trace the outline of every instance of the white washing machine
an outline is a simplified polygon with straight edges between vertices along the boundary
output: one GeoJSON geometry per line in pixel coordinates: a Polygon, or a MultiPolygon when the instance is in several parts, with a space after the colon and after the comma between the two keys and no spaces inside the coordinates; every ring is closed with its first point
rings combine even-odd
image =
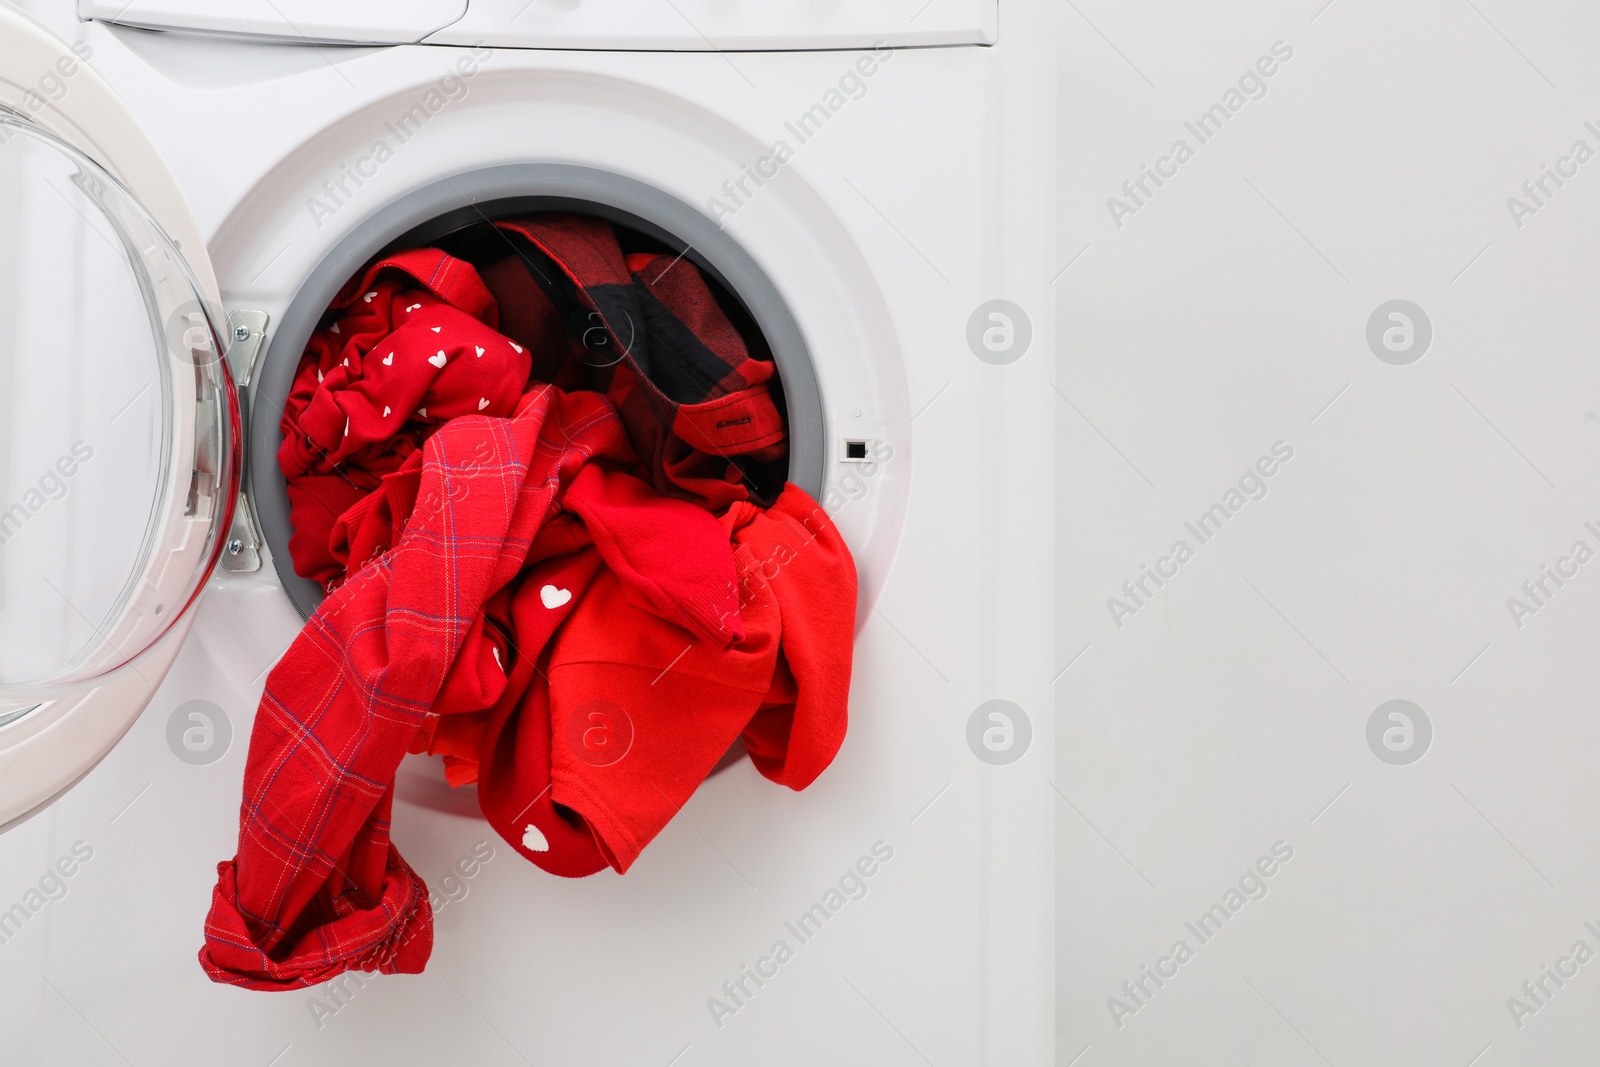
{"type": "Polygon", "coordinates": [[[415,0],[378,7],[351,3],[82,3],[0,10],[0,179],[5,358],[0,377],[0,1044],[6,1064],[661,1063],[1045,1064],[1053,1053],[1052,524],[1052,38],[1044,5],[976,0],[741,6],[707,0],[415,0]],[[501,213],[557,206],[593,211],[670,242],[742,300],[774,349],[790,413],[792,479],[823,499],[856,556],[861,590],[849,736],[833,766],[802,794],[776,788],[740,762],[711,778],[627,875],[561,881],[520,861],[426,759],[401,767],[393,837],[435,894],[436,948],[421,976],[348,976],[316,988],[270,995],[211,985],[195,960],[218,861],[234,855],[244,750],[266,674],[316,601],[285,560],[286,506],[273,455],[286,381],[317,317],[342,281],[379,250],[501,213]],[[820,902],[828,918],[797,937],[793,922],[820,902]]]}

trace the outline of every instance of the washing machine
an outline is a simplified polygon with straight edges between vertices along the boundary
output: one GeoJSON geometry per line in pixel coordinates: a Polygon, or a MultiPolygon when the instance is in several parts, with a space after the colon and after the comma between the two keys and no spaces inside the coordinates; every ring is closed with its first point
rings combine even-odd
{"type": "Polygon", "coordinates": [[[0,390],[0,1043],[6,1064],[661,1063],[1044,1064],[1054,1047],[1053,522],[1053,42],[1047,5],[993,0],[741,5],[705,0],[415,0],[394,4],[84,0],[0,10],[0,180],[5,351],[0,390]],[[427,242],[484,219],[548,209],[588,211],[673,247],[739,301],[774,353],[792,438],[789,477],[824,503],[856,557],[859,599],[849,734],[834,764],[805,792],[779,790],[738,758],[710,778],[627,874],[558,880],[518,859],[428,759],[410,757],[398,775],[393,838],[432,890],[436,945],[420,976],[345,975],[321,986],[270,995],[210,984],[195,961],[218,862],[235,854],[243,761],[264,679],[321,595],[289,567],[287,501],[275,460],[279,414],[296,361],[332,295],[385,248],[427,242]]]}

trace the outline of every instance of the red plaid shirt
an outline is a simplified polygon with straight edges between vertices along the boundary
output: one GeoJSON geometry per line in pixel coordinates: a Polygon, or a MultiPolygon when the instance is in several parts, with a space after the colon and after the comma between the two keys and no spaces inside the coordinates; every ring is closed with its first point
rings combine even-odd
{"type": "Polygon", "coordinates": [[[611,404],[593,393],[566,394],[548,387],[528,393],[514,418],[465,417],[451,422],[430,438],[416,505],[395,548],[362,569],[331,594],[270,674],[253,729],[246,769],[238,857],[220,864],[200,962],[215,981],[266,989],[316,984],[348,968],[386,972],[418,972],[431,950],[431,911],[424,886],[389,840],[394,774],[486,600],[516,576],[535,534],[558,506],[558,495],[590,458],[628,459],[632,454],[611,404]]]}

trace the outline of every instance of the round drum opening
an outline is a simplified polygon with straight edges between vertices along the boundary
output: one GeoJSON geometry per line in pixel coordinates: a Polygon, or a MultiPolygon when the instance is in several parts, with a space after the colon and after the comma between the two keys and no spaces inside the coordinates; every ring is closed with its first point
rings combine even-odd
{"type": "Polygon", "coordinates": [[[393,202],[361,222],[332,248],[302,285],[275,328],[250,385],[250,492],[257,517],[283,586],[302,616],[309,617],[325,594],[318,584],[295,573],[288,549],[291,528],[284,476],[278,466],[279,420],[303,351],[339,290],[369,262],[389,252],[426,245],[466,254],[498,220],[550,212],[578,213],[605,219],[633,242],[651,245],[696,265],[753,354],[772,357],[780,386],[773,391],[787,419],[789,480],[816,498],[822,493],[826,430],[816,374],[800,328],[778,291],[750,254],[702,212],[651,185],[608,172],[565,164],[525,163],[476,170],[434,183],[393,202]]]}

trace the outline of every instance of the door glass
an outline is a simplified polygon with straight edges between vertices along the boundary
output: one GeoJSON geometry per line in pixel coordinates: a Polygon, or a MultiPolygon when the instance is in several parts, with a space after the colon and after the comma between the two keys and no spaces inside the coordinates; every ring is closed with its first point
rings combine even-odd
{"type": "Polygon", "coordinates": [[[162,636],[189,606],[214,561],[235,488],[237,411],[220,350],[216,310],[207,308],[179,251],[117,180],[71,146],[21,117],[0,112],[0,711],[91,683],[132,662],[162,636]]]}

